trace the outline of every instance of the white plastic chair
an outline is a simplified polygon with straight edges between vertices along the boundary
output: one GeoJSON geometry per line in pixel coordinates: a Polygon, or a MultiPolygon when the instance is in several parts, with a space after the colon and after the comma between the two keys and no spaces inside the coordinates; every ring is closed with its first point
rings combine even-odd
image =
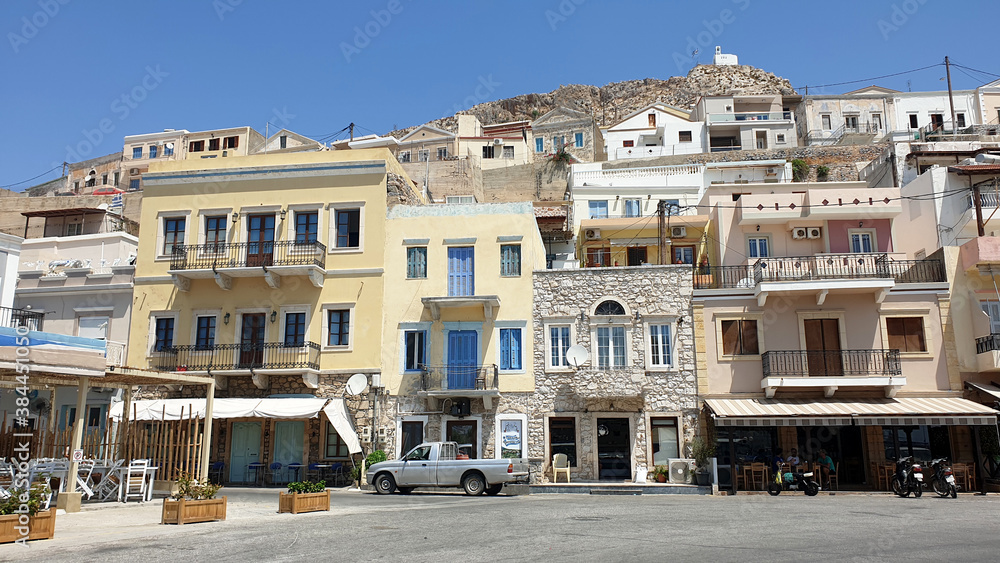
{"type": "Polygon", "coordinates": [[[553,474],[553,482],[558,483],[558,477],[560,473],[565,473],[567,483],[570,483],[570,466],[567,454],[558,453],[553,456],[552,468],[553,474]]]}
{"type": "Polygon", "coordinates": [[[81,490],[88,500],[93,497],[94,493],[93,489],[92,474],[96,462],[93,460],[85,460],[78,463],[77,483],[81,490]]]}
{"type": "Polygon", "coordinates": [[[119,491],[122,479],[121,470],[124,460],[116,460],[104,473],[101,480],[97,485],[93,487],[94,494],[98,496],[101,500],[108,500],[111,496],[116,495],[119,491]]]}
{"type": "Polygon", "coordinates": [[[148,460],[133,460],[128,467],[122,483],[124,490],[122,497],[122,502],[128,502],[129,498],[136,497],[141,502],[145,501],[146,495],[146,469],[149,463],[148,460]]]}

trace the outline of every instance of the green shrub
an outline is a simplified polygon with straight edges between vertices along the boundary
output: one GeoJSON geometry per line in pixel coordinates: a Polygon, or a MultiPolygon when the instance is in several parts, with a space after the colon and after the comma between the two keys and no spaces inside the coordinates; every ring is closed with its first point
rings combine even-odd
{"type": "Polygon", "coordinates": [[[828,166],[821,165],[816,168],[817,178],[820,180],[824,180],[828,177],[830,170],[828,166]]]}
{"type": "Polygon", "coordinates": [[[695,462],[696,466],[700,469],[707,469],[710,463],[710,459],[715,456],[715,442],[709,442],[700,436],[693,439],[691,443],[691,455],[695,462]]]}
{"type": "Polygon", "coordinates": [[[18,513],[22,504],[27,504],[28,516],[33,516],[42,508],[51,493],[51,489],[46,485],[35,485],[29,489],[21,488],[9,490],[10,496],[6,499],[0,502],[0,515],[8,515],[18,513]]]}
{"type": "Polygon", "coordinates": [[[176,500],[183,498],[189,500],[204,500],[213,499],[222,487],[222,485],[207,482],[203,484],[192,478],[189,473],[183,472],[177,481],[178,492],[171,497],[176,500]]]}
{"type": "Polygon", "coordinates": [[[303,481],[301,482],[292,482],[288,483],[287,488],[289,493],[320,493],[326,491],[326,486],[325,481],[312,482],[308,481],[303,481]]]}
{"type": "Polygon", "coordinates": [[[367,456],[365,468],[367,469],[372,465],[376,463],[387,461],[388,458],[386,452],[380,449],[372,452],[367,456]]]}
{"type": "Polygon", "coordinates": [[[808,178],[809,172],[809,166],[803,159],[793,159],[791,162],[794,182],[803,182],[808,178]]]}
{"type": "Polygon", "coordinates": [[[352,482],[357,482],[360,476],[360,472],[359,467],[353,465],[349,471],[349,477],[352,482]]]}

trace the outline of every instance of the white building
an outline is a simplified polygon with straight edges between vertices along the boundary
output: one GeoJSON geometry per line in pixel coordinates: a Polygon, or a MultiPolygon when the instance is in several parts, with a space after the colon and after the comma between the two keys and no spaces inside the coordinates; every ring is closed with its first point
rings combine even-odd
{"type": "Polygon", "coordinates": [[[692,113],[657,101],[630,114],[617,123],[607,128],[604,134],[608,160],[615,160],[633,158],[645,158],[683,154],[696,154],[705,152],[705,122],[692,120],[692,113]]]}

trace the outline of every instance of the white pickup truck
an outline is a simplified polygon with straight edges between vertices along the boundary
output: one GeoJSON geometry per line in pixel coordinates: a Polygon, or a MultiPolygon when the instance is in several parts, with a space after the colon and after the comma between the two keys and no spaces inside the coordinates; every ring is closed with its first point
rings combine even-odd
{"type": "Polygon", "coordinates": [[[522,459],[460,459],[458,443],[452,442],[427,442],[416,446],[400,459],[376,463],[369,467],[366,475],[368,481],[379,494],[390,494],[396,490],[405,495],[417,487],[463,487],[467,495],[478,495],[484,492],[489,495],[495,495],[501,492],[505,484],[528,480],[528,463],[522,459]]]}

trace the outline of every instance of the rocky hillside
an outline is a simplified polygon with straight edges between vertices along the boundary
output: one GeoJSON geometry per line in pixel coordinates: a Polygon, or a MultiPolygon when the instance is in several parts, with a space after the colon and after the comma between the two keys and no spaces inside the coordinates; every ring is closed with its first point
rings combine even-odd
{"type": "MultiPolygon", "coordinates": [[[[602,87],[582,85],[564,85],[551,92],[542,94],[527,94],[477,105],[464,112],[476,115],[484,125],[537,118],[559,105],[594,114],[600,123],[610,125],[632,112],[657,100],[679,108],[690,109],[701,95],[724,95],[732,93],[754,94],[771,93],[794,94],[789,81],[752,66],[726,66],[700,65],[693,68],[686,77],[674,77],[664,80],[650,78],[611,83],[602,87]]],[[[432,126],[453,131],[457,128],[457,120],[453,115],[430,122],[432,126]]],[[[391,136],[402,137],[417,126],[391,131],[391,136]]]]}

